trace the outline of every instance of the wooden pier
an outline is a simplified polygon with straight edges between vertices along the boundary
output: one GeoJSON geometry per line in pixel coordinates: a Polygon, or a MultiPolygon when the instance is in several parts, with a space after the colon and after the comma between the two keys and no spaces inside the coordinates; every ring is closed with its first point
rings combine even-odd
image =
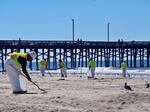
{"type": "Polygon", "coordinates": [[[24,52],[35,51],[38,55],[35,61],[30,63],[29,67],[32,71],[33,67],[33,63],[35,64],[35,69],[38,70],[39,68],[39,60],[44,58],[47,59],[48,64],[47,68],[50,69],[57,69],[58,67],[58,61],[59,59],[63,59],[68,69],[71,68],[73,69],[79,67],[88,67],[88,62],[89,58],[93,58],[96,61],[97,67],[104,67],[102,66],[109,67],[120,67],[122,62],[126,61],[128,67],[149,67],[150,65],[149,59],[150,57],[150,41],[129,41],[121,42],[115,41],[111,42],[101,41],[49,41],[43,40],[45,41],[39,40],[38,41],[32,40],[0,40],[0,71],[5,71],[5,65],[4,67],[5,60],[9,57],[10,53],[11,53],[17,50],[17,51],[24,52]]]}

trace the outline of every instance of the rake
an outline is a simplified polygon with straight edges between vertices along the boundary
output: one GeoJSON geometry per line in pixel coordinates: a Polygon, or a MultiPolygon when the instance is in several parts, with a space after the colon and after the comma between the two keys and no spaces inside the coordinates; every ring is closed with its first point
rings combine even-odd
{"type": "MultiPolygon", "coordinates": [[[[11,65],[12,69],[13,68],[20,74],[27,79],[28,79],[27,76],[26,76],[20,71],[18,69],[11,65]]],[[[40,88],[36,83],[31,80],[27,80],[29,81],[33,84],[40,90],[46,92],[46,90],[40,88]]]]}

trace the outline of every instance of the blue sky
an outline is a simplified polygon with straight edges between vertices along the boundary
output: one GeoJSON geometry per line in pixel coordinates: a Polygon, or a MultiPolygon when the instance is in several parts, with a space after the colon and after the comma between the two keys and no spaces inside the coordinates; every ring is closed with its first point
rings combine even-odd
{"type": "Polygon", "coordinates": [[[11,39],[18,39],[19,37],[23,40],[72,40],[72,23],[71,19],[74,19],[75,23],[75,40],[78,38],[82,38],[82,40],[99,41],[107,41],[107,23],[110,22],[110,41],[117,41],[118,39],[122,39],[125,41],[130,41],[134,40],[141,41],[145,41],[149,40],[150,36],[150,0],[0,0],[0,40],[11,39]]]}

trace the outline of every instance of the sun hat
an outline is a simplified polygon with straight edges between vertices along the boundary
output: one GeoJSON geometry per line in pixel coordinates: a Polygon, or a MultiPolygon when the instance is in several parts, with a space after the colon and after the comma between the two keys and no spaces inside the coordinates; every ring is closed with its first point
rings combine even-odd
{"type": "Polygon", "coordinates": [[[37,55],[35,52],[36,51],[32,51],[28,53],[32,58],[33,59],[35,59],[37,55]]]}

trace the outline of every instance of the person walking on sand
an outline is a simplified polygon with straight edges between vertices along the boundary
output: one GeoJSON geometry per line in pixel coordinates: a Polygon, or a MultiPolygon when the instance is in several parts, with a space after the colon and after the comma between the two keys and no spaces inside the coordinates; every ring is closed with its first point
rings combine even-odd
{"type": "Polygon", "coordinates": [[[124,60],[122,64],[121,63],[122,73],[123,77],[126,78],[126,72],[127,66],[124,60]]]}
{"type": "Polygon", "coordinates": [[[59,67],[61,71],[61,77],[67,77],[66,68],[64,63],[60,58],[59,60],[59,67]]]}
{"type": "Polygon", "coordinates": [[[43,77],[45,74],[45,72],[47,65],[46,59],[42,59],[42,61],[41,59],[39,63],[40,65],[40,70],[43,77]]]}
{"type": "Polygon", "coordinates": [[[27,61],[31,61],[36,58],[36,53],[33,51],[32,51],[28,53],[14,52],[11,54],[10,53],[10,57],[6,60],[5,65],[6,71],[8,75],[9,80],[14,94],[21,93],[27,93],[26,85],[26,81],[21,74],[23,71],[23,73],[30,82],[31,80],[31,78],[28,73],[26,69],[27,61]]]}
{"type": "Polygon", "coordinates": [[[89,70],[89,74],[91,74],[91,75],[87,77],[89,78],[95,78],[95,71],[96,65],[95,61],[91,58],[90,57],[88,64],[89,70]]]}

